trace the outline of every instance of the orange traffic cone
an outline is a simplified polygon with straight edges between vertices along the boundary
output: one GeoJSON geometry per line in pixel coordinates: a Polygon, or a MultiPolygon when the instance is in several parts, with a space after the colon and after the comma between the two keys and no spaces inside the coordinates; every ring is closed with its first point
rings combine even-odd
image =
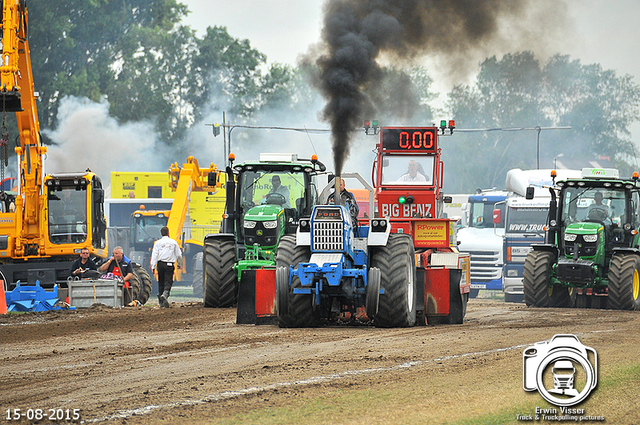
{"type": "Polygon", "coordinates": [[[0,279],[0,314],[7,314],[7,309],[6,298],[4,288],[4,281],[0,279]]]}

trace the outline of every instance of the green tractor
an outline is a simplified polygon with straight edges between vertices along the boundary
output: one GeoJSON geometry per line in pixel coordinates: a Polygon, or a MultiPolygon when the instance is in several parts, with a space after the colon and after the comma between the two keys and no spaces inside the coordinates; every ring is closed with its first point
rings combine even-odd
{"type": "MultiPolygon", "coordinates": [[[[298,159],[296,154],[273,154],[261,153],[259,161],[233,165],[233,155],[230,155],[230,164],[227,168],[226,207],[221,226],[220,233],[207,235],[204,240],[203,261],[204,292],[203,297],[205,307],[229,307],[238,303],[239,284],[245,271],[270,269],[275,270],[275,259],[276,249],[283,235],[296,233],[299,218],[310,216],[318,195],[316,176],[326,171],[326,167],[314,156],[309,160],[298,159]]],[[[273,292],[275,292],[275,271],[267,276],[269,281],[273,278],[273,292]]]]}
{"type": "MultiPolygon", "coordinates": [[[[640,235],[640,185],[637,172],[629,179],[620,179],[616,169],[584,169],[582,171],[582,177],[558,182],[550,190],[552,198],[550,204],[548,226],[544,244],[534,245],[525,260],[523,280],[525,303],[533,307],[558,307],[603,308],[626,310],[640,310],[640,235]]],[[[527,199],[533,198],[533,190],[527,190],[527,199]]]]}

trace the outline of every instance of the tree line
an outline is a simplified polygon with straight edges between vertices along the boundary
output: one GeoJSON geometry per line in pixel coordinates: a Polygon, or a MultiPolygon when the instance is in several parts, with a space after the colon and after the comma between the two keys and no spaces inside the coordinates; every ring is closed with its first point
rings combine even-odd
{"type": "MultiPolygon", "coordinates": [[[[209,27],[202,37],[182,22],[188,11],[186,6],[174,0],[52,0],[29,3],[29,37],[34,80],[40,95],[38,111],[42,129],[55,128],[61,99],[67,96],[85,97],[96,102],[108,101],[110,114],[120,122],[152,121],[163,144],[183,144],[190,129],[212,109],[224,110],[237,122],[253,123],[266,111],[280,111],[283,115],[315,107],[320,97],[313,83],[317,71],[311,59],[295,67],[276,63],[267,66],[267,56],[252,47],[250,41],[232,37],[224,26],[209,27]]],[[[621,76],[596,64],[584,64],[565,55],[557,55],[542,64],[532,52],[524,51],[486,59],[481,64],[474,84],[455,86],[448,94],[444,112],[431,106],[437,94],[432,91],[432,80],[424,67],[405,69],[386,67],[382,86],[364,88],[369,107],[383,124],[426,125],[444,116],[455,118],[457,127],[483,129],[570,126],[572,130],[543,131],[540,135],[540,168],[550,168],[555,158],[586,166],[591,159],[607,157],[624,174],[636,166],[636,148],[630,137],[629,128],[639,117],[640,88],[629,75],[621,76]]],[[[536,131],[518,131],[487,131],[459,133],[441,142],[446,169],[445,187],[449,193],[474,191],[477,186],[502,187],[507,169],[518,167],[525,169],[535,168],[538,155],[536,131]]]]}

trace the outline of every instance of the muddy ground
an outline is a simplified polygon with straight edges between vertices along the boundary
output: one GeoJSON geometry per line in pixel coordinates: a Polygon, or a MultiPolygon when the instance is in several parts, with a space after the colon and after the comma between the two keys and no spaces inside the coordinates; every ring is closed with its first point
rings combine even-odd
{"type": "MultiPolygon", "coordinates": [[[[536,392],[525,392],[522,387],[523,350],[530,345],[562,333],[576,334],[583,344],[594,348],[598,355],[598,386],[580,407],[589,415],[604,417],[606,423],[640,424],[640,345],[640,312],[564,309],[532,309],[520,304],[506,304],[500,301],[476,299],[469,303],[465,324],[418,327],[406,329],[379,329],[369,326],[335,326],[312,329],[280,329],[276,326],[235,325],[236,309],[206,309],[198,302],[174,303],[171,309],[161,309],[156,305],[118,309],[100,306],[70,311],[0,315],[0,414],[4,423],[68,423],[75,409],[82,423],[154,424],[159,423],[424,423],[523,423],[516,415],[534,415],[537,408],[553,408],[536,392]],[[43,411],[43,420],[10,420],[16,409],[23,413],[43,411]],[[65,417],[46,417],[54,412],[65,417]]],[[[539,418],[540,423],[557,423],[539,418]]]]}

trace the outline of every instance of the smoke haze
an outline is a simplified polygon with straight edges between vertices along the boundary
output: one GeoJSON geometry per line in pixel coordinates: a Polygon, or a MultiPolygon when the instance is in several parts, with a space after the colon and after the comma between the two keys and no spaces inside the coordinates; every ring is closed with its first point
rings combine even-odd
{"type": "Polygon", "coordinates": [[[59,120],[55,130],[42,132],[56,144],[47,147],[45,166],[45,173],[84,171],[88,168],[99,176],[108,185],[111,171],[165,171],[169,164],[161,165],[159,160],[160,154],[154,150],[157,138],[153,124],[143,122],[118,124],[117,120],[109,116],[109,106],[108,102],[96,103],[84,98],[66,97],[61,100],[58,114],[59,120]]]}
{"type": "MultiPolygon", "coordinates": [[[[324,19],[321,45],[314,47],[322,52],[316,59],[320,72],[316,83],[326,100],[322,118],[331,126],[334,162],[336,174],[340,174],[350,150],[349,142],[353,133],[375,109],[363,94],[366,89],[380,83],[382,76],[381,63],[408,64],[426,56],[437,62],[454,79],[475,73],[477,67],[475,62],[493,45],[516,47],[521,43],[544,45],[549,33],[556,31],[550,23],[563,20],[566,9],[563,1],[503,0],[328,0],[324,6],[324,19]],[[543,11],[547,12],[544,25],[518,25],[531,19],[543,11]]],[[[543,52],[549,48],[541,47],[543,52]]]]}

